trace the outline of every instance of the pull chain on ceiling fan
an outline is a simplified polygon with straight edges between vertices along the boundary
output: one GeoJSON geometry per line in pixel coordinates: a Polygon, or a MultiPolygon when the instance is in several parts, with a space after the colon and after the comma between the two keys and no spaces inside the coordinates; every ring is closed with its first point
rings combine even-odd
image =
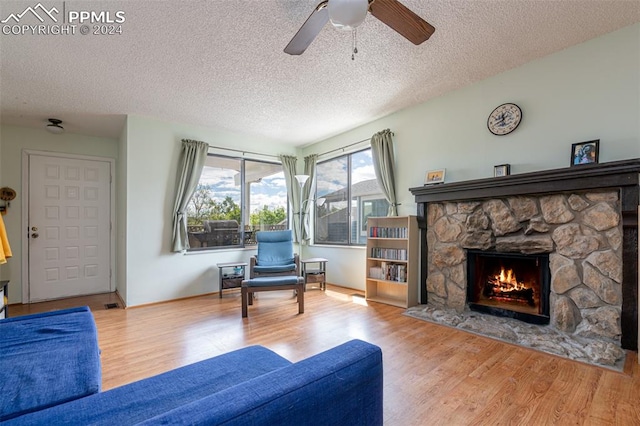
{"type": "MultiPolygon", "coordinates": [[[[285,48],[283,52],[293,55],[300,55],[306,50],[330,19],[335,28],[353,30],[364,21],[367,11],[388,26],[416,45],[420,44],[429,39],[434,32],[435,28],[397,0],[324,0],[318,4],[312,13],[285,48]]],[[[354,45],[354,53],[358,52],[354,45]]]]}

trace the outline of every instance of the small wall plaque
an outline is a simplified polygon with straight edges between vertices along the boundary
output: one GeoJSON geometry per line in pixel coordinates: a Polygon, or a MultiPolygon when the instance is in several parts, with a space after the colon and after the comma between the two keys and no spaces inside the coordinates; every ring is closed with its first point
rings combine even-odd
{"type": "Polygon", "coordinates": [[[425,180],[424,184],[426,185],[444,183],[446,169],[441,169],[439,170],[435,170],[429,171],[426,173],[425,180]]]}
{"type": "Polygon", "coordinates": [[[510,164],[501,164],[503,165],[498,165],[494,166],[494,177],[500,177],[510,175],[510,164]]]}

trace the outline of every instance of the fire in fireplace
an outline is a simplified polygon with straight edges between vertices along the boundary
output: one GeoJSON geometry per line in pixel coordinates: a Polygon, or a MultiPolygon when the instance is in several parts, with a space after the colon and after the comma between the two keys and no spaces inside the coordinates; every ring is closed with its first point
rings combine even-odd
{"type": "Polygon", "coordinates": [[[504,267],[501,267],[499,274],[487,277],[486,281],[483,288],[483,295],[490,300],[494,300],[504,302],[512,302],[525,305],[536,307],[535,297],[538,296],[529,282],[519,282],[513,270],[509,269],[505,271],[504,267]]]}
{"type": "Polygon", "coordinates": [[[495,315],[509,317],[536,324],[549,324],[549,284],[550,278],[548,254],[541,254],[529,255],[525,254],[503,253],[467,250],[467,299],[470,309],[495,315]]]}

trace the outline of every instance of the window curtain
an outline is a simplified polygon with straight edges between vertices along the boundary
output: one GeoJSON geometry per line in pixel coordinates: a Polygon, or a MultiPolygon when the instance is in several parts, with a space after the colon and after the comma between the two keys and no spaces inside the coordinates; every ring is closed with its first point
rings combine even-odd
{"type": "Polygon", "coordinates": [[[282,163],[285,179],[287,191],[287,195],[290,202],[292,217],[290,222],[293,233],[293,238],[294,242],[300,242],[299,230],[300,228],[300,191],[298,182],[295,178],[297,161],[297,156],[281,155],[279,157],[282,163]]]}
{"type": "Polygon", "coordinates": [[[376,176],[379,185],[382,189],[386,199],[390,203],[387,216],[397,216],[397,203],[395,187],[395,165],[394,150],[392,138],[392,133],[388,128],[373,135],[371,140],[372,156],[373,163],[376,176]]]}
{"type": "Polygon", "coordinates": [[[173,225],[172,240],[173,252],[180,252],[189,248],[187,225],[187,216],[186,212],[188,204],[199,182],[207,155],[209,146],[206,142],[182,139],[182,148],[178,172],[176,188],[176,194],[173,213],[173,225]]]}
{"type": "Polygon", "coordinates": [[[304,158],[305,163],[304,168],[304,174],[309,176],[309,177],[304,186],[302,192],[302,200],[303,204],[302,215],[302,234],[301,238],[303,242],[310,240],[310,214],[311,208],[314,204],[312,197],[313,188],[315,187],[316,173],[317,154],[312,154],[304,158]],[[306,199],[306,204],[303,203],[306,199]]]}

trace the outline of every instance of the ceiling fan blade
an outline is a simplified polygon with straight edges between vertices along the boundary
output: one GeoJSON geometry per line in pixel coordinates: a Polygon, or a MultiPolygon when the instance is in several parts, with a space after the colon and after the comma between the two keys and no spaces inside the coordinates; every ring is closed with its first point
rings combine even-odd
{"type": "Polygon", "coordinates": [[[420,17],[397,0],[375,0],[369,5],[369,10],[371,14],[404,37],[416,45],[418,45],[427,40],[434,33],[435,28],[420,17]]]}
{"type": "Polygon", "coordinates": [[[313,12],[294,36],[284,50],[284,52],[293,55],[300,55],[305,51],[329,20],[328,7],[327,9],[328,0],[325,0],[318,4],[313,12]]]}

